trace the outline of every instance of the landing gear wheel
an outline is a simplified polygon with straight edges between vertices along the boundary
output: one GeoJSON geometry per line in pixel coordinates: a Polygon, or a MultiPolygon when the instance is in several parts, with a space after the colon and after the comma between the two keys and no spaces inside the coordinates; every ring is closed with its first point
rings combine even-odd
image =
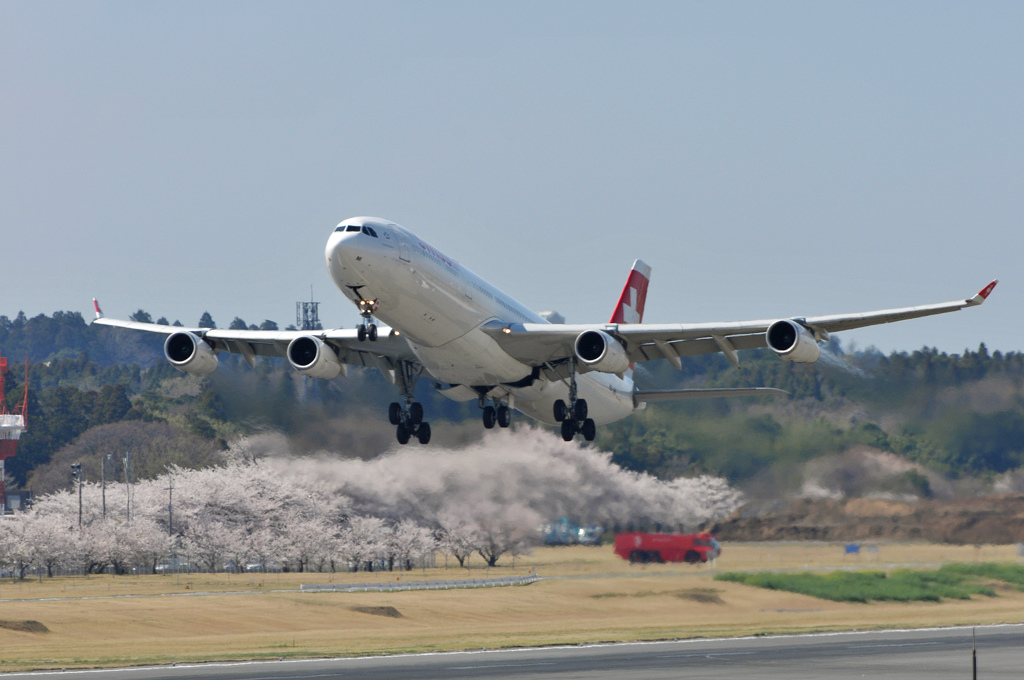
{"type": "Polygon", "coordinates": [[[416,434],[420,444],[425,445],[429,443],[431,436],[431,432],[430,425],[425,422],[419,424],[416,434]]]}
{"type": "Polygon", "coordinates": [[[367,337],[367,330],[365,326],[359,325],[357,328],[357,338],[359,342],[364,342],[367,337]]]}
{"type": "Polygon", "coordinates": [[[378,334],[378,330],[376,324],[370,324],[367,328],[367,335],[368,339],[372,342],[377,340],[378,334]]]}
{"type": "Polygon", "coordinates": [[[424,413],[422,405],[416,401],[409,405],[409,421],[411,425],[416,425],[422,422],[424,413]]]}
{"type": "Polygon", "coordinates": [[[403,424],[399,424],[396,429],[396,434],[398,442],[402,445],[408,444],[411,434],[408,428],[403,424]]]}
{"type": "Polygon", "coordinates": [[[561,434],[564,441],[572,441],[575,435],[575,424],[573,420],[562,420],[561,427],[561,434]]]}
{"type": "Polygon", "coordinates": [[[573,415],[578,422],[582,422],[587,419],[588,411],[587,403],[585,399],[577,399],[573,407],[573,415]]]}
{"type": "Polygon", "coordinates": [[[502,428],[508,428],[511,423],[511,411],[509,407],[505,405],[501,405],[496,410],[496,414],[497,424],[502,428]]]}
{"type": "Polygon", "coordinates": [[[587,418],[582,424],[580,430],[583,436],[586,441],[593,441],[596,435],[596,425],[594,419],[587,418]]]}
{"type": "Polygon", "coordinates": [[[392,425],[399,425],[402,420],[402,409],[400,404],[396,402],[392,402],[389,406],[388,414],[389,420],[392,425]]]}
{"type": "Polygon", "coordinates": [[[565,402],[561,399],[559,399],[554,402],[553,411],[554,418],[556,422],[562,422],[566,419],[567,413],[567,408],[565,402]]]}
{"type": "Polygon", "coordinates": [[[487,429],[492,429],[496,422],[497,417],[496,412],[493,406],[488,405],[483,408],[482,418],[484,427],[487,429]]]}

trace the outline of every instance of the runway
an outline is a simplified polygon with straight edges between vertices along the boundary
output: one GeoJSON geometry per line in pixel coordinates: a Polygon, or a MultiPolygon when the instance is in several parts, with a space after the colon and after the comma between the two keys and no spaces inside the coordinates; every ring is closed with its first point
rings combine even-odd
{"type": "MultiPolygon", "coordinates": [[[[666,680],[683,677],[728,680],[753,677],[772,679],[892,677],[927,680],[971,678],[971,628],[948,628],[909,631],[857,632],[793,636],[619,644],[341,659],[190,665],[106,670],[26,673],[2,675],[6,679],[59,675],[94,680],[315,680],[353,680],[371,677],[375,680],[468,680],[500,678],[506,680],[540,680],[571,678],[666,680]]],[[[1024,624],[977,627],[978,673],[981,678],[1020,678],[1024,672],[1024,624]]]]}

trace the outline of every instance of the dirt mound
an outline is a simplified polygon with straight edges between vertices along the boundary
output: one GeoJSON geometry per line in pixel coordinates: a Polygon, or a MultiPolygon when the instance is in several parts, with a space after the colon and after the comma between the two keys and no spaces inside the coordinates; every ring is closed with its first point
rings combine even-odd
{"type": "Polygon", "coordinates": [[[721,598],[717,589],[707,589],[693,588],[676,593],[677,598],[688,600],[702,604],[726,604],[721,598]]]}
{"type": "Polygon", "coordinates": [[[352,611],[373,615],[394,618],[403,618],[403,615],[395,608],[391,606],[357,606],[355,607],[351,607],[352,611]]]}
{"type": "Polygon", "coordinates": [[[1024,494],[1009,494],[996,496],[953,500],[921,500],[914,503],[894,502],[860,498],[840,500],[828,499],[798,499],[758,513],[748,506],[739,509],[727,520],[717,526],[717,535],[724,540],[747,541],[786,540],[862,541],[867,540],[923,540],[938,543],[961,544],[1007,544],[1024,542],[1024,494]]]}
{"type": "Polygon", "coordinates": [[[19,632],[40,633],[47,633],[51,631],[43,624],[37,621],[32,620],[14,621],[0,620],[0,628],[19,632]]]}

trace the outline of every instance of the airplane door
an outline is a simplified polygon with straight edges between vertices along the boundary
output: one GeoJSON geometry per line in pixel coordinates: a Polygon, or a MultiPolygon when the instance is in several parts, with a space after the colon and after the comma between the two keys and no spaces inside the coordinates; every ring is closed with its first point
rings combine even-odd
{"type": "Polygon", "coordinates": [[[409,248],[407,244],[404,239],[399,242],[399,256],[401,260],[406,262],[410,262],[410,257],[409,248]]]}

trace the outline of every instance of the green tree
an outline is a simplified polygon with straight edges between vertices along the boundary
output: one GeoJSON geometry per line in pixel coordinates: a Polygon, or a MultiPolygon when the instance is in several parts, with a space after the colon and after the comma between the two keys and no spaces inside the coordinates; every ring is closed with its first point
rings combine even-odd
{"type": "Polygon", "coordinates": [[[89,426],[93,426],[121,421],[131,408],[131,402],[127,393],[127,387],[123,384],[117,385],[106,385],[102,387],[96,397],[89,426]]]}
{"type": "Polygon", "coordinates": [[[990,414],[966,413],[953,417],[942,418],[929,433],[944,451],[939,461],[955,473],[979,473],[989,471],[1001,473],[1020,466],[1024,461],[1024,414],[1016,410],[1008,410],[990,414]]]}
{"type": "Polygon", "coordinates": [[[198,327],[203,328],[216,328],[216,325],[209,312],[204,311],[198,323],[198,327]]]}

